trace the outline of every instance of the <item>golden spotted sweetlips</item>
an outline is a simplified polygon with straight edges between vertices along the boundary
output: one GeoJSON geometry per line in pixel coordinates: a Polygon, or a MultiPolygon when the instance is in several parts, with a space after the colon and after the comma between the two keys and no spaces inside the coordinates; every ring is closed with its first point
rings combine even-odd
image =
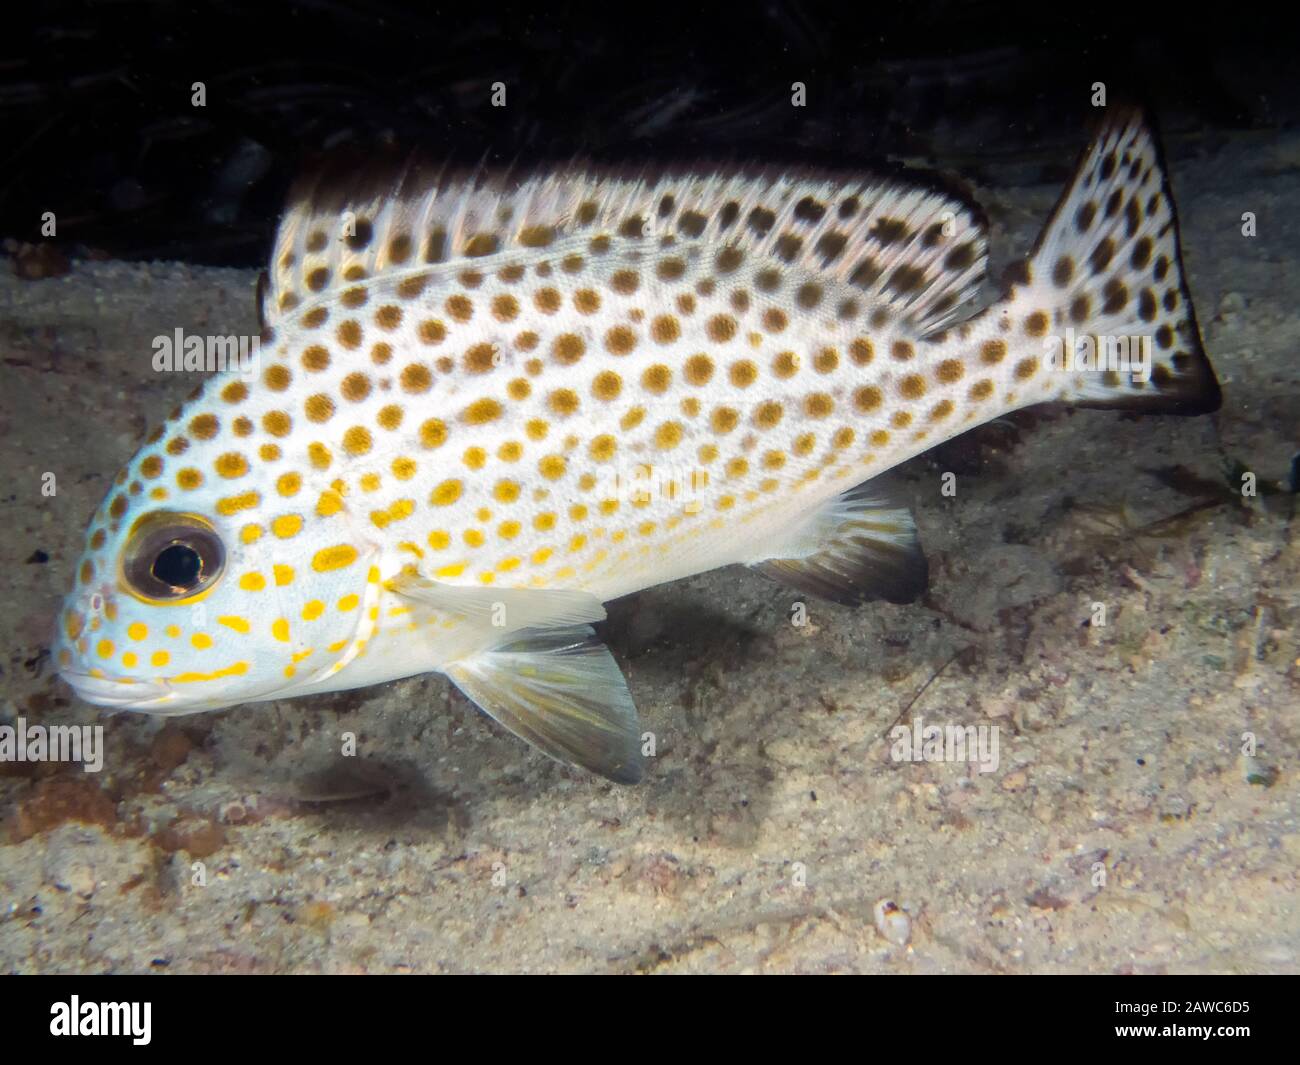
{"type": "Polygon", "coordinates": [[[278,230],[264,294],[260,372],[248,380],[218,373],[160,427],[122,472],[89,526],[77,580],[60,617],[55,656],[63,676],[89,702],[169,715],[348,688],[439,670],[497,721],[553,757],[628,783],[643,773],[636,710],[615,660],[589,627],[615,597],[729,564],[745,564],[836,602],[911,601],[928,575],[911,515],[870,487],[872,479],[925,449],[1017,408],[1050,401],[1175,413],[1209,412],[1220,398],[1184,283],[1173,203],[1153,137],[1137,112],[1118,112],[1103,124],[1014,285],[988,308],[974,309],[986,264],[986,231],[967,205],[925,187],[828,171],[714,168],[629,176],[572,166],[529,175],[406,170],[386,183],[319,181],[299,189],[278,230]]]}

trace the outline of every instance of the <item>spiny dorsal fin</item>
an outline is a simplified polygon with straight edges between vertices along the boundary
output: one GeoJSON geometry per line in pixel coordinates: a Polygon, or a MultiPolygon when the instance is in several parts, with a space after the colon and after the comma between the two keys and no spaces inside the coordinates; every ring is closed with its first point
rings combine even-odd
{"type": "Polygon", "coordinates": [[[781,555],[751,564],[754,569],[804,592],[846,605],[858,605],[877,598],[896,603],[913,602],[927,587],[928,567],[910,511],[882,499],[876,486],[861,485],[827,502],[789,535],[785,542],[768,547],[781,555]]]}
{"type": "Polygon", "coordinates": [[[984,222],[966,205],[942,193],[881,179],[809,170],[721,167],[639,174],[578,166],[527,176],[505,171],[435,169],[413,162],[387,178],[363,171],[344,178],[323,170],[314,181],[299,186],[277,233],[264,315],[268,323],[322,294],[380,275],[410,272],[428,264],[465,262],[517,252],[538,252],[577,236],[656,248],[699,241],[723,257],[729,248],[772,258],[830,280],[855,284],[874,300],[892,305],[920,335],[935,331],[956,317],[960,308],[976,296],[985,271],[986,241],[984,222]]]}

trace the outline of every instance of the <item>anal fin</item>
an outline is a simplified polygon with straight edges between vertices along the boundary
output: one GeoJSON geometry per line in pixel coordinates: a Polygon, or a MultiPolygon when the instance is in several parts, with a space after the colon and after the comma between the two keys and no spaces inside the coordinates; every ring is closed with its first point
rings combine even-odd
{"type": "Polygon", "coordinates": [[[908,509],[889,503],[867,485],[860,485],[826,503],[793,532],[786,542],[776,546],[782,556],[750,563],[752,568],[803,592],[846,605],[859,605],[877,598],[896,603],[913,602],[927,587],[928,565],[919,542],[914,520],[908,509]]]}
{"type": "Polygon", "coordinates": [[[496,721],[552,758],[587,769],[620,784],[638,783],[643,773],[638,716],[625,680],[611,653],[587,625],[518,633],[508,642],[447,666],[445,671],[461,691],[496,721]]]}

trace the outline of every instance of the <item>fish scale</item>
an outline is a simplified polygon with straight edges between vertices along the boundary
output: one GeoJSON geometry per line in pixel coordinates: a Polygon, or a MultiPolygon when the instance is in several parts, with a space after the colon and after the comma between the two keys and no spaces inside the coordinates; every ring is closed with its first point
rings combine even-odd
{"type": "Polygon", "coordinates": [[[300,188],[277,236],[263,308],[262,366],[254,381],[214,377],[145,444],[92,520],[77,583],[61,619],[57,655],[65,676],[91,700],[164,714],[346,688],[439,669],[496,719],[549,754],[624,781],[641,775],[635,710],[616,665],[589,628],[610,598],[731,563],[745,563],[809,593],[848,603],[913,600],[927,577],[911,515],[863,484],[928,447],[1019,407],[1050,400],[1188,413],[1213,409],[1219,397],[1183,281],[1172,202],[1152,139],[1139,115],[1120,114],[1102,129],[1016,282],[1001,301],[972,314],[987,255],[980,217],[950,196],[890,181],[775,170],[623,176],[574,168],[530,177],[407,171],[380,187],[322,181],[300,188]],[[1051,363],[1044,342],[1076,326],[1083,336],[1150,335],[1152,372],[1051,363]]]}

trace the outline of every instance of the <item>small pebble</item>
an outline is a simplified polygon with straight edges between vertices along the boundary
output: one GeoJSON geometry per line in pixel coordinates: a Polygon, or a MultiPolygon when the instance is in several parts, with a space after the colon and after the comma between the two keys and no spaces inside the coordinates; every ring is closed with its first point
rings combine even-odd
{"type": "Polygon", "coordinates": [[[875,926],[880,935],[889,942],[897,946],[905,946],[909,943],[911,935],[911,918],[893,900],[883,899],[875,904],[873,911],[875,926]]]}

